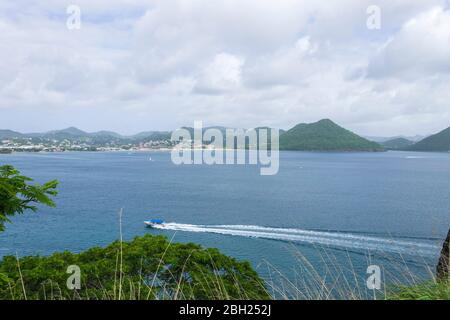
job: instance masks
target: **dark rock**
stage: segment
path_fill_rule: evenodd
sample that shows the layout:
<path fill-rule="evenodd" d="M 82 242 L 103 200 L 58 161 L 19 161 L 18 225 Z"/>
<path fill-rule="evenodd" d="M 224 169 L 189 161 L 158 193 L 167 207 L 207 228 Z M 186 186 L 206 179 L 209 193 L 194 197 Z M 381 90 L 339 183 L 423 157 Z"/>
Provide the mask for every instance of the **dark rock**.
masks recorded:
<path fill-rule="evenodd" d="M 449 255 L 450 243 L 450 229 L 449 231 L 446 240 L 444 241 L 443 248 L 442 248 L 439 260 L 436 270 L 436 275 L 438 280 L 443 281 L 447 281 L 450 279 L 449 276 L 450 254 Z"/>

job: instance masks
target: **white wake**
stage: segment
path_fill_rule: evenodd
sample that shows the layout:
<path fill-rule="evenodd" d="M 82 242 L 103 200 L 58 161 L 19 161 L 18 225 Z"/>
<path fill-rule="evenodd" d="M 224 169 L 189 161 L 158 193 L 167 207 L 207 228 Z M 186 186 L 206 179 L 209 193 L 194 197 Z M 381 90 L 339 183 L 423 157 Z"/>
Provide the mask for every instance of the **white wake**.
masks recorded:
<path fill-rule="evenodd" d="M 173 223 L 166 223 L 163 225 L 156 225 L 155 229 L 191 232 L 210 233 L 258 238 L 280 240 L 292 242 L 297 242 L 360 250 L 365 251 L 377 251 L 425 257 L 429 256 L 433 258 L 439 251 L 439 246 L 428 241 L 419 240 L 403 240 L 383 237 L 367 236 L 357 234 L 325 231 L 317 231 L 289 228 L 277 228 L 249 225 L 200 225 Z"/>

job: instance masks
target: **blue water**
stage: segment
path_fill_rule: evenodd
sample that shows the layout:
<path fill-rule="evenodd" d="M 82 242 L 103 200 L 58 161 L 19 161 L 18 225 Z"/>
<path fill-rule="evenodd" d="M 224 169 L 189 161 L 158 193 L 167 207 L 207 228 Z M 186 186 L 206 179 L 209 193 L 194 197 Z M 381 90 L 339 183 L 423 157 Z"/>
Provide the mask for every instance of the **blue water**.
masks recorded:
<path fill-rule="evenodd" d="M 361 276 L 365 274 L 369 254 L 375 256 L 387 253 L 400 256 L 411 268 L 424 261 L 432 267 L 436 262 L 442 241 L 450 226 L 450 153 L 434 153 L 388 152 L 382 153 L 327 153 L 281 152 L 279 174 L 272 176 L 261 176 L 258 166 L 228 165 L 191 165 L 175 166 L 170 159 L 170 153 L 159 152 L 145 153 L 17 153 L 10 155 L 0 155 L 0 164 L 11 164 L 41 183 L 55 178 L 61 181 L 55 209 L 42 207 L 39 212 L 14 217 L 0 236 L 0 256 L 11 254 L 46 254 L 63 250 L 80 251 L 96 245 L 105 245 L 118 238 L 119 232 L 118 210 L 124 208 L 122 220 L 124 237 L 128 239 L 148 233 L 163 234 L 182 242 L 196 242 L 208 247 L 217 247 L 227 254 L 250 261 L 264 277 L 270 277 L 268 263 L 287 274 L 294 273 L 298 265 L 297 256 L 299 252 L 315 264 L 321 264 L 317 246 L 328 246 L 338 255 L 343 252 L 354 261 L 354 267 Z M 164 230 L 149 230 L 144 227 L 143 221 L 152 218 L 162 218 L 173 223 Z"/>

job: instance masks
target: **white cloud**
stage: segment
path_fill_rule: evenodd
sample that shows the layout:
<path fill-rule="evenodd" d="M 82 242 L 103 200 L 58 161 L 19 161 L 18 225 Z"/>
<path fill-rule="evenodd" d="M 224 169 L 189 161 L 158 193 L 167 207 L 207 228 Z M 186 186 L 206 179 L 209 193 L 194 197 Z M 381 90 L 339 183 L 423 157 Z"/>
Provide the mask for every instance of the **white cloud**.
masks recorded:
<path fill-rule="evenodd" d="M 366 8 L 373 3 L 369 0 L 319 1 L 295 0 L 236 0 L 212 1 L 190 0 L 95 0 L 78 0 L 82 15 L 82 28 L 72 32 L 66 29 L 66 3 L 56 0 L 45 0 L 33 3 L 24 0 L 0 3 L 0 127 L 26 131 L 46 130 L 74 125 L 87 130 L 109 129 L 127 133 L 153 129 L 170 129 L 202 119 L 205 123 L 249 127 L 268 125 L 286 128 L 299 122 L 330 118 L 360 133 L 373 135 L 428 134 L 450 125 L 450 115 L 448 111 L 450 66 L 450 14 L 443 0 L 378 0 L 381 9 L 382 29 L 375 31 L 366 29 Z"/>
<path fill-rule="evenodd" d="M 249 66 L 246 70 L 246 83 L 250 86 L 262 86 L 285 85 L 294 85 L 304 83 L 306 78 L 317 72 L 317 60 L 314 56 L 318 49 L 318 45 L 311 43 L 310 37 L 306 36 L 297 40 L 290 46 L 281 48 L 270 54 L 259 57 L 256 57 L 254 61 L 249 62 Z"/>
<path fill-rule="evenodd" d="M 450 11 L 445 10 L 441 7 L 435 7 L 414 17 L 405 22 L 399 32 L 394 35 L 384 44 L 373 58 L 369 67 L 369 76 L 377 77 L 394 76 L 405 76 L 413 78 L 443 73 L 450 73 Z"/>
<path fill-rule="evenodd" d="M 238 89 L 240 86 L 242 81 L 241 77 L 242 67 L 244 63 L 243 59 L 227 53 L 221 53 L 216 55 L 210 63 L 205 66 L 201 72 L 198 83 L 196 87 L 196 91 L 202 93 L 212 93 L 216 94 L 230 91 Z"/>

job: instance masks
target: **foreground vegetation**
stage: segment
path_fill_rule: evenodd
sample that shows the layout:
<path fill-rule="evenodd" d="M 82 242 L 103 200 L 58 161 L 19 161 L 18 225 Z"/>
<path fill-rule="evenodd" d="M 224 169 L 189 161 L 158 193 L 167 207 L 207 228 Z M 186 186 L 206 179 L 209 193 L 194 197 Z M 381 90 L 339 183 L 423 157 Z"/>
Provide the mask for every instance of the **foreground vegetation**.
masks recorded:
<path fill-rule="evenodd" d="M 394 292 L 387 296 L 387 299 L 392 300 L 450 300 L 450 282 L 440 282 L 430 281 L 418 285 L 412 286 L 402 286 L 395 289 Z"/>
<path fill-rule="evenodd" d="M 205 249 L 195 244 L 170 243 L 165 237 L 146 235 L 127 242 L 117 241 L 104 248 L 96 247 L 78 254 L 68 252 L 56 253 L 48 257 L 31 256 L 18 259 L 12 256 L 4 257 L 0 264 L 0 299 L 265 299 L 269 298 L 262 281 L 248 262 L 241 262 L 222 254 L 216 249 Z M 81 274 L 80 290 L 72 290 L 68 288 L 66 282 L 71 275 L 67 273 L 67 268 L 72 265 L 79 266 Z"/>
<path fill-rule="evenodd" d="M 264 282 L 252 268 L 248 262 L 241 262 L 222 254 L 216 249 L 207 249 L 195 244 L 170 243 L 164 236 L 145 235 L 128 242 L 117 241 L 104 248 L 96 247 L 80 253 L 62 252 L 47 256 L 31 256 L 19 258 L 7 255 L 0 263 L 0 300 L 23 299 L 45 299 L 54 300 L 67 299 L 136 300 L 159 299 L 215 299 L 226 300 L 230 299 L 249 300 L 259 299 L 342 300 L 365 300 L 369 299 L 388 300 L 450 300 L 450 282 L 433 280 L 426 282 L 402 279 L 393 282 L 380 290 L 369 290 L 363 285 L 356 283 L 344 265 L 336 263 L 334 256 L 323 257 L 328 269 L 324 274 L 306 260 L 299 261 L 297 266 L 301 271 L 294 281 L 272 269 L 273 280 L 277 276 L 280 281 Z M 73 287 L 73 265 L 80 268 L 80 280 L 78 289 Z M 407 278 L 414 276 L 402 270 L 401 275 Z"/>
<path fill-rule="evenodd" d="M 23 213 L 26 211 L 37 211 L 37 204 L 47 205 L 54 208 L 55 204 L 50 197 L 58 195 L 56 189 L 58 183 L 56 180 L 50 181 L 42 185 L 38 184 L 32 184 L 33 180 L 31 178 L 21 175 L 19 171 L 12 166 L 8 165 L 0 166 L 0 231 L 4 231 L 4 223 L 9 221 L 8 217 Z"/>

